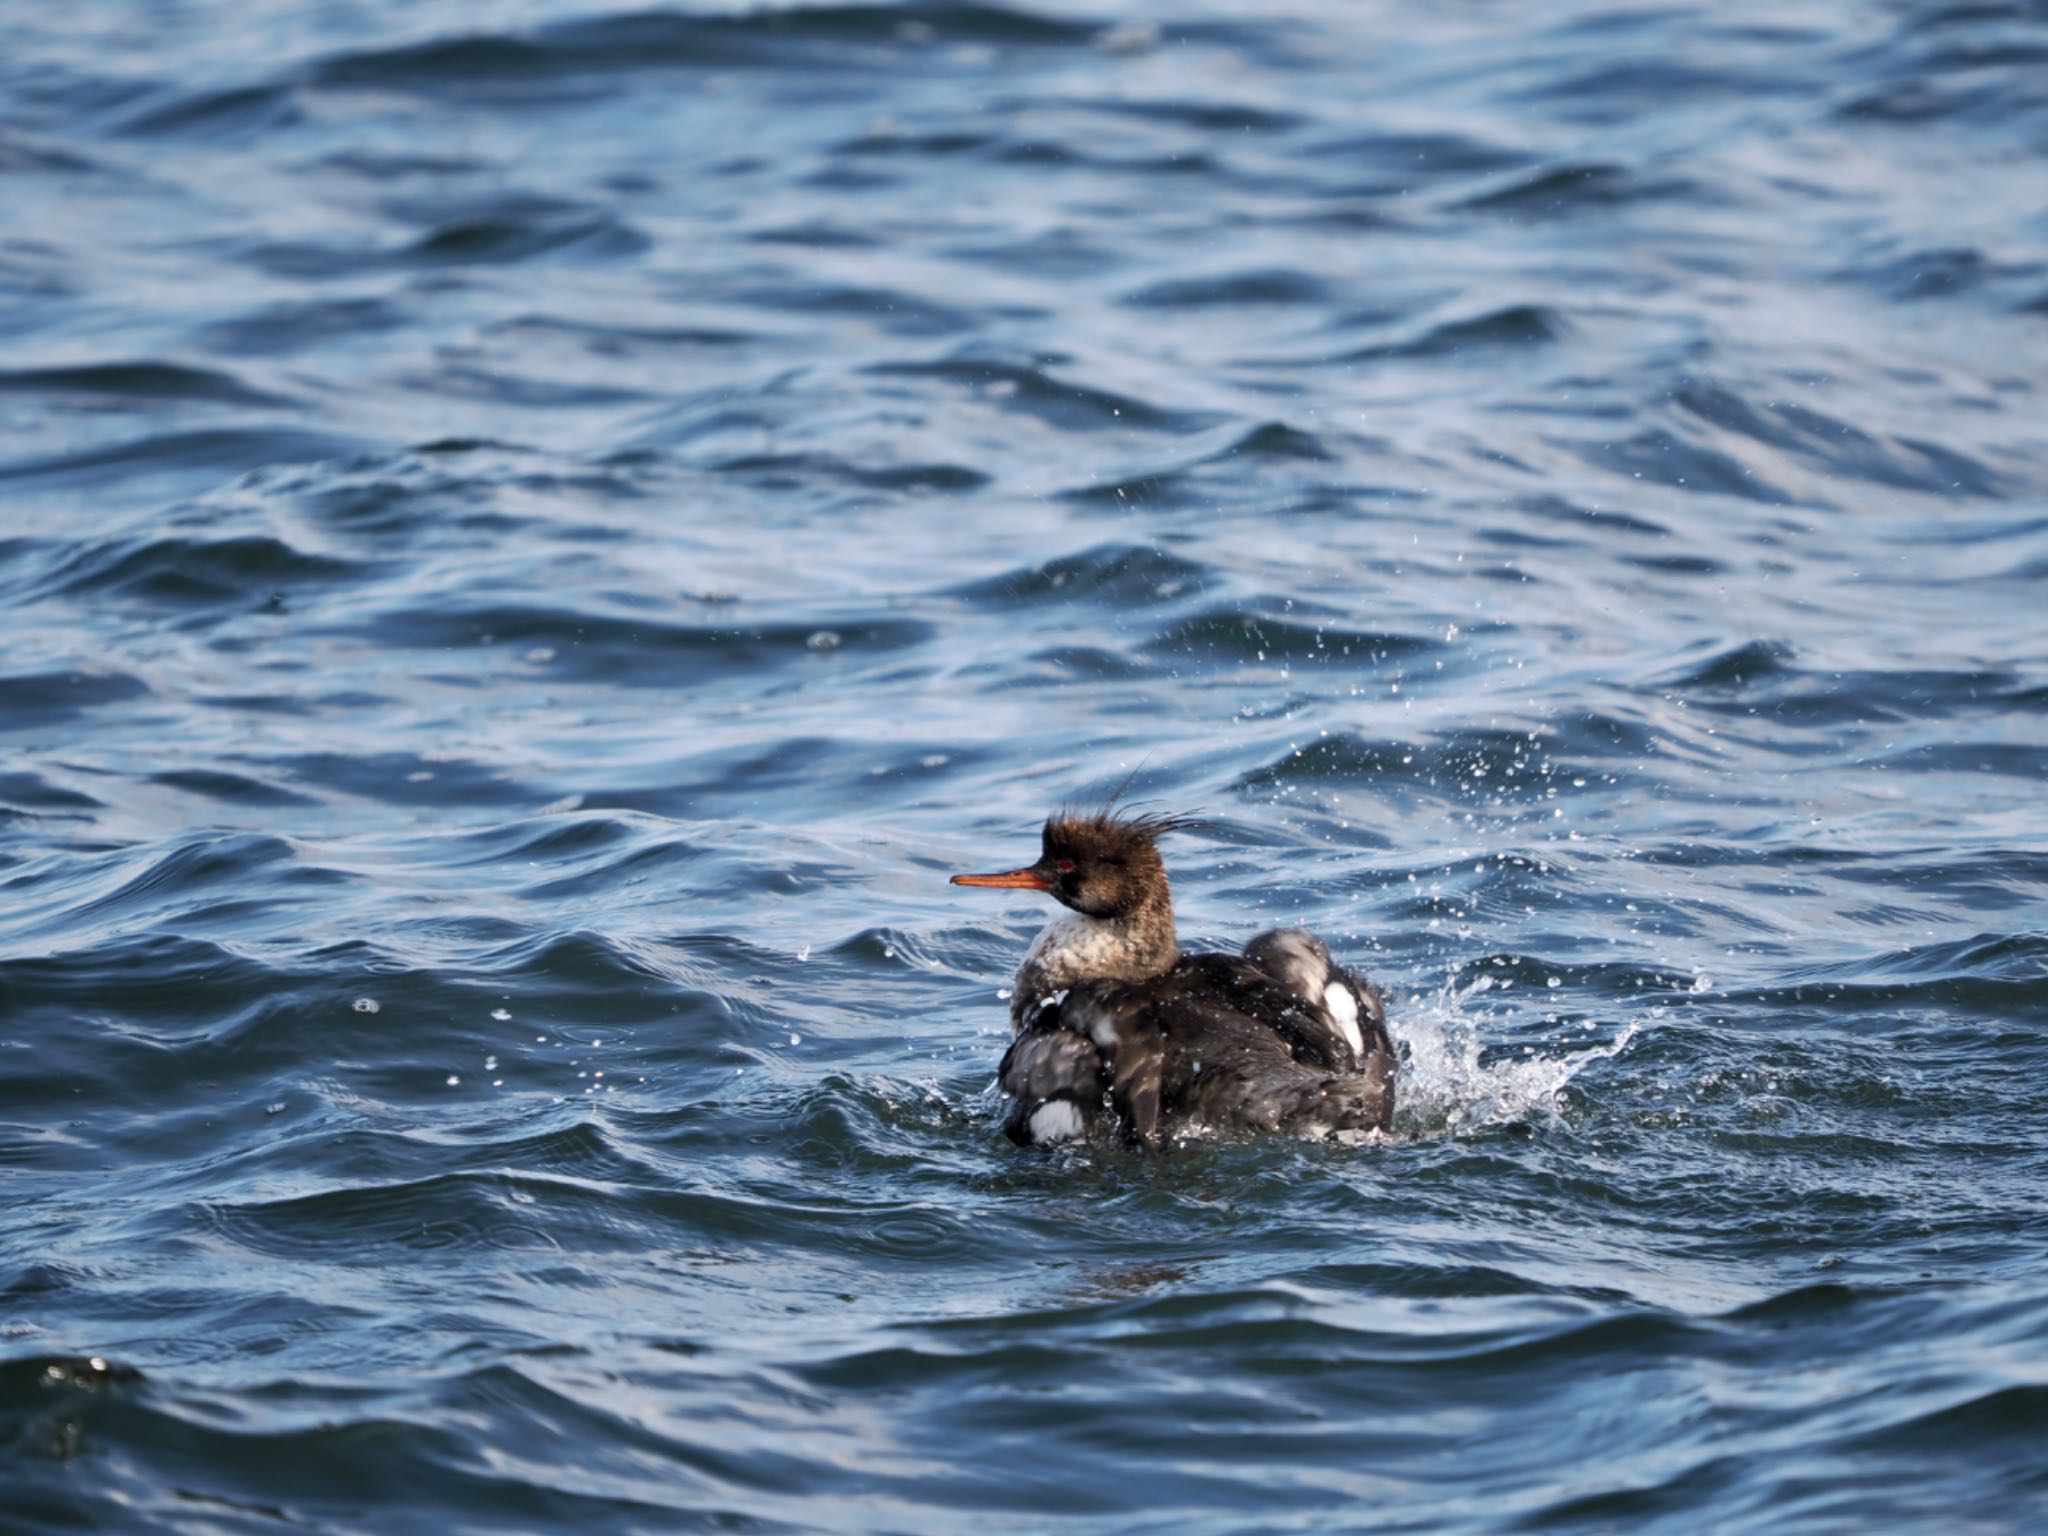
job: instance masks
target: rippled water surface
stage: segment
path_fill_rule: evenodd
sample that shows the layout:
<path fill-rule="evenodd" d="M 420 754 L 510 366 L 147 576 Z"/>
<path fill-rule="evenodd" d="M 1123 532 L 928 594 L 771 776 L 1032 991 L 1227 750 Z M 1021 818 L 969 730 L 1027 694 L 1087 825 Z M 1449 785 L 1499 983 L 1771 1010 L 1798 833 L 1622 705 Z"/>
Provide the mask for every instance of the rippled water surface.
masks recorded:
<path fill-rule="evenodd" d="M 2048 14 L 2039 3 L 1090 4 L 619 5 L 590 0 L 82 0 L 0 18 L 0 1527 L 13 1531 L 601 1532 L 1030 1530 L 2037 1531 L 2048 1512 Z M 1217 944 L 1304 921 L 1385 985 L 1406 1068 L 1396 1135 L 1377 1146 L 1231 1141 L 1019 1155 L 997 1131 L 1003 986 L 1043 913 L 1023 894 L 952 890 L 944 876 L 1029 855 L 1044 810 L 1135 776 L 1132 795 L 1208 818 L 1169 850 L 1187 936 Z"/>

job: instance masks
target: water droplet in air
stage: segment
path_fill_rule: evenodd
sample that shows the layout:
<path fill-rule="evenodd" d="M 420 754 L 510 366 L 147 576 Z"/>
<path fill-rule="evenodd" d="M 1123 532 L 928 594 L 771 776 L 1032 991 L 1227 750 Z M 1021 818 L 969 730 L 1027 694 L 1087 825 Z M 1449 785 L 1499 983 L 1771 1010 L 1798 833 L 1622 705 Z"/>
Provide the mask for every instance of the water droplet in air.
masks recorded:
<path fill-rule="evenodd" d="M 355 1012 L 367 1014 L 373 1014 L 378 1013 L 381 1005 L 373 998 L 365 996 L 355 999 L 352 1005 Z"/>

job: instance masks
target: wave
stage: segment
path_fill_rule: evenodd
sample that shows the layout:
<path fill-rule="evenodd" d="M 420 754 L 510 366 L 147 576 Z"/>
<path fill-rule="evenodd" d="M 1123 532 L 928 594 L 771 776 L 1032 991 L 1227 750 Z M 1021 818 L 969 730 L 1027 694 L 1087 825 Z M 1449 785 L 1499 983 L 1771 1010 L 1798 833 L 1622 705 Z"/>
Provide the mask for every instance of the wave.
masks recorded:
<path fill-rule="evenodd" d="M 1335 622 L 1316 624 L 1245 608 L 1215 608 L 1163 628 L 1146 643 L 1147 651 L 1200 663 L 1271 661 L 1313 662 L 1329 666 L 1365 666 L 1433 654 L 1443 645 L 1436 637 L 1409 633 L 1356 630 Z"/>
<path fill-rule="evenodd" d="M 377 573 L 374 565 L 301 550 L 274 536 L 247 536 L 210 539 L 150 536 L 112 540 L 71 542 L 60 559 L 50 560 L 30 588 L 74 598 L 123 600 L 172 607 L 217 607 L 225 605 L 282 612 L 288 594 L 365 580 Z"/>
<path fill-rule="evenodd" d="M 1105 544 L 1038 564 L 1017 568 L 948 589 L 947 594 L 1000 610 L 1038 609 L 1048 602 L 1079 605 L 1108 604 L 1123 608 L 1171 603 L 1186 595 L 1198 594 L 1218 578 L 1212 568 L 1154 545 Z"/>
<path fill-rule="evenodd" d="M 477 213 L 438 224 L 407 243 L 394 246 L 290 240 L 251 244 L 236 251 L 238 258 L 276 277 L 307 281 L 356 280 L 366 269 L 419 270 L 449 267 L 510 265 L 551 257 L 612 263 L 636 258 L 650 248 L 649 238 L 627 221 L 607 213 L 574 206 L 533 210 L 521 206 L 518 211 Z"/>
<path fill-rule="evenodd" d="M 822 613 L 809 621 L 696 624 L 669 619 L 609 614 L 596 609 L 524 604 L 444 601 L 430 608 L 402 607 L 376 615 L 373 628 L 383 644 L 425 651 L 478 648 L 495 650 L 542 675 L 570 676 L 632 687 L 655 688 L 699 685 L 718 675 L 733 676 L 781 666 L 796 658 L 836 666 L 913 649 L 929 640 L 931 627 L 923 621 L 863 616 L 834 620 Z"/>
<path fill-rule="evenodd" d="M 1288 267 L 1247 272 L 1235 272 L 1209 277 L 1166 280 L 1152 283 L 1126 296 L 1122 302 L 1139 309 L 1203 309 L 1221 307 L 1321 304 L 1330 297 L 1324 281 Z"/>
<path fill-rule="evenodd" d="M 914 14 L 888 5 L 819 5 L 701 16 L 660 9 L 549 24 L 528 33 L 489 33 L 331 55 L 307 71 L 306 85 L 318 89 L 442 91 L 598 74 L 663 69 L 929 69 L 938 45 L 1073 46 L 1090 42 L 1101 28 L 1025 10 L 965 3 L 918 9 Z"/>
<path fill-rule="evenodd" d="M 280 356 L 298 354 L 323 344 L 356 340 L 403 328 L 409 321 L 405 308 L 383 299 L 354 296 L 334 299 L 313 298 L 267 303 L 233 316 L 204 322 L 194 332 L 195 341 L 209 349 L 237 356 Z"/>
<path fill-rule="evenodd" d="M 1561 313 L 1547 306 L 1524 304 L 1499 308 L 1468 318 L 1437 323 L 1407 340 L 1379 344 L 1338 354 L 1331 362 L 1346 363 L 1482 356 L 1496 349 L 1517 349 L 1546 346 L 1563 340 L 1570 331 Z"/>
<path fill-rule="evenodd" d="M 70 671 L 0 675 L 0 733 L 11 734 L 35 731 L 103 709 L 126 704 L 150 694 L 147 682 L 130 674 L 93 667 Z"/>
<path fill-rule="evenodd" d="M 1505 184 L 1467 197 L 1459 206 L 1474 212 L 1557 219 L 1579 216 L 1587 211 L 1641 202 L 1711 200 L 1706 189 L 1670 175 L 1658 176 L 1614 162 L 1589 161 L 1556 165 L 1509 179 Z"/>
<path fill-rule="evenodd" d="M 129 114 L 120 127 L 123 133 L 141 138 L 177 138 L 209 143 L 243 143 L 267 134 L 282 133 L 304 123 L 306 115 L 293 84 L 271 82 L 191 92 L 156 91 L 150 104 Z"/>
<path fill-rule="evenodd" d="M 202 477 L 208 484 L 262 466 L 344 459 L 363 450 L 363 444 L 349 439 L 299 429 L 245 428 L 154 434 L 106 445 L 60 452 L 37 457 L 0 460 L 0 480 L 28 489 L 59 485 L 84 489 L 125 481 L 143 482 Z"/>
<path fill-rule="evenodd" d="M 1215 424 L 1211 418 L 1164 409 L 1132 396 L 1068 380 L 1048 367 L 1016 364 L 996 358 L 959 357 L 927 362 L 889 362 L 870 365 L 865 371 L 878 376 L 938 381 L 970 388 L 1005 411 L 1016 411 L 1036 417 L 1054 427 L 1072 431 L 1146 431 L 1187 433 Z"/>
<path fill-rule="evenodd" d="M 270 408 L 296 405 L 291 397 L 252 387 L 227 372 L 145 359 L 122 362 L 64 367 L 0 370 L 0 392 L 95 396 L 116 399 L 191 401 Z"/>
<path fill-rule="evenodd" d="M 2004 474 L 1956 447 L 1903 436 L 1885 438 L 1806 405 L 1779 400 L 1757 405 L 1730 386 L 1707 379 L 1688 380 L 1671 397 L 1676 408 L 1697 422 L 1777 451 L 1819 474 L 1948 498 L 1957 493 L 1989 497 L 2008 495 L 2013 488 Z M 1686 482 L 1746 495 L 1757 490 L 1754 473 L 1740 464 L 1741 449 L 1720 453 L 1702 443 L 1689 451 L 1700 458 L 1680 458 L 1677 467 L 1692 477 Z M 1673 439 L 1657 451 L 1682 452 Z"/>

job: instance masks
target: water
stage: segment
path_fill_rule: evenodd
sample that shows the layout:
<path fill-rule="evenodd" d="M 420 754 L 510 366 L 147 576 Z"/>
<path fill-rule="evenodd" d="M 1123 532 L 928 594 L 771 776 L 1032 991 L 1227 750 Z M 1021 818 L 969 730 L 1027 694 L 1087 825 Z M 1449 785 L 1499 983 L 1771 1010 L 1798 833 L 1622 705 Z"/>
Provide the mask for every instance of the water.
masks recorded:
<path fill-rule="evenodd" d="M 955 1530 L 984 1517 L 1058 1530 L 2015 1531 L 2047 1515 L 2048 633 L 2048 14 L 2038 4 L 1546 5 L 720 5 L 92 2 L 7 9 L 0 81 L 0 1527 L 11 1532 Z M 1018 1155 L 996 1130 L 1003 985 L 1043 912 L 944 878 L 1029 855 L 1044 810 L 1135 775 L 1133 794 L 1209 820 L 1169 850 L 1187 933 L 1217 944 L 1305 921 L 1386 985 L 1408 1070 L 1395 1138 Z"/>

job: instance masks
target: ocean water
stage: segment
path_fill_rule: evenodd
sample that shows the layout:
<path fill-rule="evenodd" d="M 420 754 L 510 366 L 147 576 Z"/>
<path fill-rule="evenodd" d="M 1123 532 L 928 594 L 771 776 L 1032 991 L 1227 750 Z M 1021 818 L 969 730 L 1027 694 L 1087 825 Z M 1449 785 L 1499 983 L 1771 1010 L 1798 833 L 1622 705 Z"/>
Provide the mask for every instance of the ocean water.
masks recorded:
<path fill-rule="evenodd" d="M 591 0 L 83 0 L 0 15 L 0 1531 L 225 1533 L 961 1531 L 2008 1532 L 2048 1522 L 2048 16 L 2038 0 L 1487 6 L 1363 3 L 614 4 Z M 1046 810 L 1129 783 L 1132 798 L 1207 818 L 1168 849 L 1186 938 L 1215 945 L 1304 922 L 1384 986 L 1405 1064 L 1396 1134 L 1367 1145 L 1199 1138 L 1152 1157 L 1109 1146 L 1021 1155 L 998 1132 L 1004 986 L 1044 910 L 945 878 L 1028 858 Z"/>

